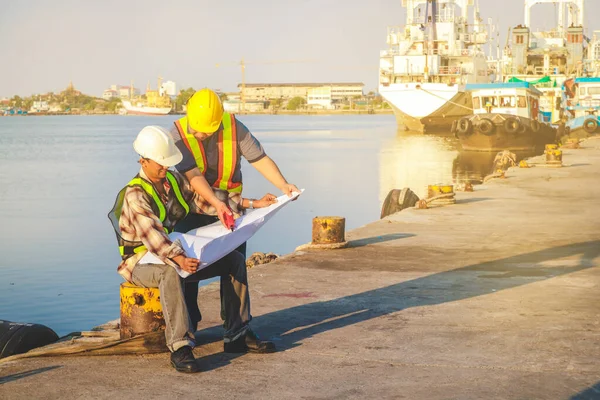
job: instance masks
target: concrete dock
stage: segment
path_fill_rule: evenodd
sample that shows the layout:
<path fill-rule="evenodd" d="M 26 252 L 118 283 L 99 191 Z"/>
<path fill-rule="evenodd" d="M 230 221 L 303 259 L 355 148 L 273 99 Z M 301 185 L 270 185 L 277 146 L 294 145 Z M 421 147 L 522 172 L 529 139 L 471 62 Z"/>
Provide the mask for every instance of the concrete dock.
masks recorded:
<path fill-rule="evenodd" d="M 253 267 L 249 272 L 255 332 L 276 342 L 279 352 L 266 355 L 226 355 L 222 350 L 217 283 L 201 288 L 200 301 L 203 316 L 195 351 L 204 372 L 193 375 L 178 374 L 169 364 L 168 354 L 124 356 L 80 356 L 39 358 L 0 362 L 0 399 L 224 398 L 289 399 L 600 399 L 600 139 L 589 139 L 578 149 L 563 150 L 563 168 L 510 168 L 505 179 L 493 179 L 470 193 L 457 192 L 457 204 L 424 210 L 408 209 L 348 233 L 349 249 L 297 251 L 270 264 Z M 543 155 L 531 161 L 543 163 Z"/>

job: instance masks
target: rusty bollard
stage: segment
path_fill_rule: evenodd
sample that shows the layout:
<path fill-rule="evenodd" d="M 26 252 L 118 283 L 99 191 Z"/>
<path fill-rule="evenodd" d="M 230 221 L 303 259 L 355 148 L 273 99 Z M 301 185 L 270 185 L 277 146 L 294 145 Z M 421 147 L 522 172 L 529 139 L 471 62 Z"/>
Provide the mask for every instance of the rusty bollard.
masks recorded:
<path fill-rule="evenodd" d="M 549 166 L 554 166 L 558 167 L 562 166 L 562 150 L 558 149 L 558 145 L 554 144 L 548 144 L 545 146 L 546 164 Z"/>
<path fill-rule="evenodd" d="M 122 283 L 120 287 L 120 335 L 121 339 L 126 339 L 145 334 L 159 331 L 163 332 L 165 328 L 165 322 L 160 301 L 159 288 L 145 288 L 136 286 L 130 283 Z"/>
<path fill-rule="evenodd" d="M 345 218 L 341 217 L 314 217 L 312 225 L 312 244 L 330 244 L 341 243 L 345 241 Z"/>
<path fill-rule="evenodd" d="M 315 249 L 337 249 L 346 247 L 348 243 L 345 239 L 345 217 L 327 216 L 325 217 L 314 217 L 312 221 L 312 242 L 307 244 L 302 245 L 296 248 L 296 250 Z"/>

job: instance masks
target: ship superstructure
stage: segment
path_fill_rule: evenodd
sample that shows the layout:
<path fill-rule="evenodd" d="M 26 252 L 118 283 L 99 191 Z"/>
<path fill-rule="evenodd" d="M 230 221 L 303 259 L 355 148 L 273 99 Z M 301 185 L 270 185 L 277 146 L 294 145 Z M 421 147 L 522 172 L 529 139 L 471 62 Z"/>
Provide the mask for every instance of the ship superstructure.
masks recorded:
<path fill-rule="evenodd" d="M 402 6 L 406 8 L 406 24 L 402 27 L 389 27 L 387 37 L 388 49 L 381 52 L 380 59 L 379 92 L 393 108 L 398 124 L 412 131 L 449 131 L 453 121 L 472 112 L 471 98 L 464 93 L 464 85 L 468 83 L 489 83 L 487 60 L 481 46 L 488 41 L 487 27 L 479 16 L 478 7 L 474 6 L 473 0 L 402 0 Z M 473 11 L 472 23 L 469 20 L 469 10 Z"/>
<path fill-rule="evenodd" d="M 590 47 L 585 47 L 586 40 L 583 23 L 584 19 L 584 0 L 524 0 L 524 24 L 513 28 L 511 34 L 511 44 L 504 49 L 502 61 L 502 73 L 504 81 L 511 82 L 526 81 L 534 84 L 543 94 L 540 100 L 540 109 L 545 119 L 556 124 L 562 117 L 560 110 L 562 87 L 565 80 L 571 77 L 584 76 L 597 73 L 599 69 L 598 63 L 593 61 L 589 56 Z M 547 31 L 531 31 L 531 20 L 532 8 L 539 3 L 555 4 L 557 14 L 555 27 Z M 594 48 L 600 53 L 600 46 L 590 46 Z"/>

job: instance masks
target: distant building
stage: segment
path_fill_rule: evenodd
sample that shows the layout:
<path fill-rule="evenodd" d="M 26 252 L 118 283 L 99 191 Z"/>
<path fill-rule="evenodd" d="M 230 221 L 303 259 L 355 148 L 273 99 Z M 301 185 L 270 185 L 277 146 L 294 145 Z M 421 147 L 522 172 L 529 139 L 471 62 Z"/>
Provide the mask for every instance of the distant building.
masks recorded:
<path fill-rule="evenodd" d="M 244 95 L 246 100 L 253 100 L 286 99 L 290 99 L 294 97 L 301 97 L 307 99 L 309 89 L 322 88 L 329 88 L 331 92 L 331 96 L 332 102 L 341 101 L 345 99 L 363 95 L 364 83 L 270 83 L 249 83 L 245 85 Z M 241 90 L 241 84 L 238 84 L 238 88 Z"/>
<path fill-rule="evenodd" d="M 140 89 L 133 87 L 133 90 L 130 90 L 131 86 L 126 86 L 116 85 L 112 84 L 110 88 L 103 91 L 102 98 L 108 101 L 115 98 L 120 98 L 124 99 L 132 97 L 136 97 L 140 95 Z"/>
<path fill-rule="evenodd" d="M 241 100 L 225 100 L 223 103 L 223 107 L 225 112 L 234 113 L 238 113 L 241 111 L 255 112 L 259 111 L 263 111 L 265 108 L 265 103 L 262 101 L 245 101 L 245 105 L 243 106 Z"/>
<path fill-rule="evenodd" d="M 140 90 L 137 88 L 129 86 L 118 86 L 119 97 L 123 99 L 124 98 L 136 97 L 140 95 Z"/>
<path fill-rule="evenodd" d="M 49 111 L 50 107 L 47 101 L 34 101 L 30 109 L 30 112 L 45 112 Z"/>
<path fill-rule="evenodd" d="M 177 96 L 176 83 L 172 81 L 166 81 L 162 83 L 160 88 L 159 91 L 160 96 L 166 95 L 171 96 Z"/>
<path fill-rule="evenodd" d="M 105 100 L 110 100 L 114 98 L 118 98 L 119 96 L 119 91 L 111 89 L 104 90 L 102 97 Z"/>
<path fill-rule="evenodd" d="M 238 92 L 226 92 L 224 93 L 227 98 L 227 100 L 240 100 L 240 93 Z"/>
<path fill-rule="evenodd" d="M 309 107 L 313 107 L 327 109 L 331 109 L 335 107 L 332 104 L 332 88 L 329 86 L 325 86 L 323 87 L 317 87 L 309 88 L 307 94 L 307 104 Z"/>
<path fill-rule="evenodd" d="M 73 81 L 71 81 L 66 89 L 62 92 L 60 93 L 70 95 L 77 96 L 81 95 L 81 92 L 78 90 L 76 90 L 72 82 Z"/>

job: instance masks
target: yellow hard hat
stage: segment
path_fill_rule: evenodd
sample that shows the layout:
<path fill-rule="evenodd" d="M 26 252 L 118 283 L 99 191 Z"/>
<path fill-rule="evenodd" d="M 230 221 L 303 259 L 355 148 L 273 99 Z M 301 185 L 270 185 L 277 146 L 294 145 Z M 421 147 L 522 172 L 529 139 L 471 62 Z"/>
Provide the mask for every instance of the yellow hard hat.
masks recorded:
<path fill-rule="evenodd" d="M 203 133 L 213 133 L 217 131 L 220 125 L 224 111 L 223 106 L 219 97 L 215 92 L 207 88 L 205 88 L 196 92 L 187 102 L 187 117 L 189 127 L 195 131 Z"/>

